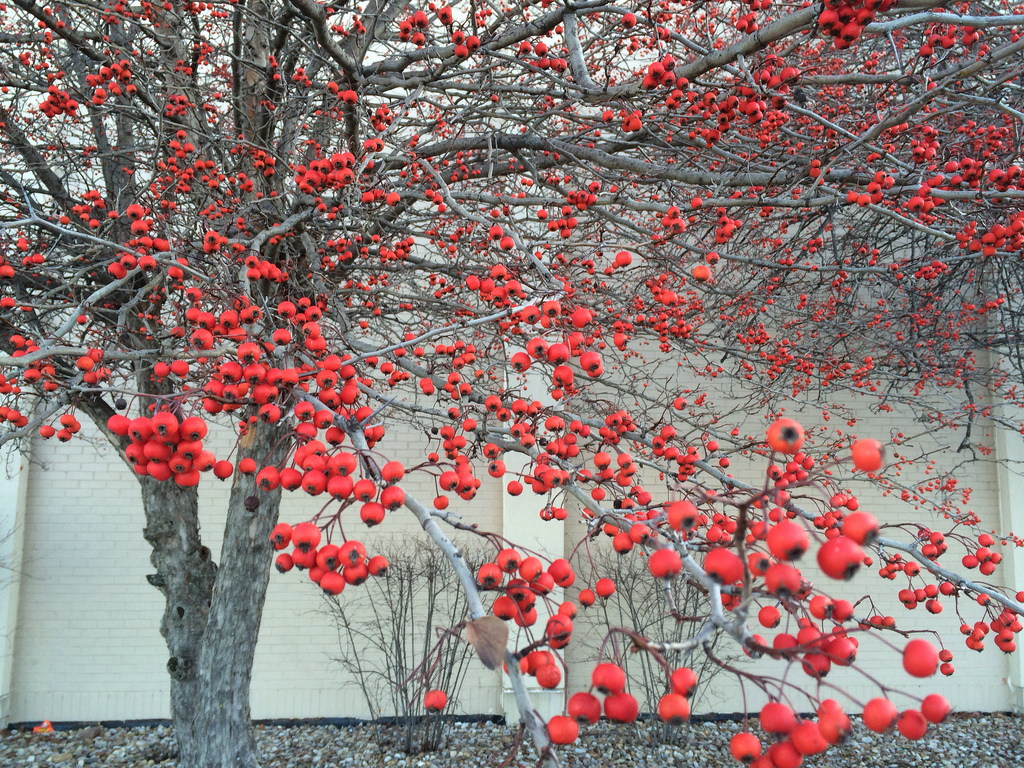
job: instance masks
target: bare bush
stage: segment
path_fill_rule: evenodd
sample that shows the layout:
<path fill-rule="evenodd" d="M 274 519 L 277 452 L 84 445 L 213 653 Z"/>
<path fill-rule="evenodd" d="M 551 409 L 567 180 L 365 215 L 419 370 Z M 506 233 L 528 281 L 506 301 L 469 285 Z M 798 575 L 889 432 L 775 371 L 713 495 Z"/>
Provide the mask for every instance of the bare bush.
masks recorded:
<path fill-rule="evenodd" d="M 452 716 L 428 712 L 424 707 L 423 690 L 434 687 L 448 692 L 449 712 L 458 708 L 459 694 L 465 679 L 472 648 L 460 640 L 456 628 L 469 617 L 468 605 L 455 571 L 442 552 L 419 540 L 396 542 L 383 551 L 390 564 L 385 578 L 368 580 L 365 589 L 325 598 L 327 609 L 337 625 L 340 655 L 335 658 L 361 692 L 372 717 L 378 725 L 401 724 L 402 730 L 374 729 L 379 742 L 392 742 L 388 734 L 399 734 L 401 748 L 410 753 L 438 750 L 443 741 Z M 467 560 L 476 562 L 482 559 L 467 552 Z"/>
<path fill-rule="evenodd" d="M 690 581 L 678 579 L 665 584 L 648 578 L 646 560 L 601 549 L 593 553 L 591 561 L 596 578 L 610 578 L 616 583 L 616 592 L 579 616 L 578 622 L 589 624 L 598 636 L 609 638 L 608 642 L 616 642 L 615 628 L 628 627 L 641 636 L 662 639 L 666 645 L 679 644 L 697 635 L 702 625 L 700 618 L 708 611 L 708 595 Z M 653 716 L 657 711 L 659 699 L 666 693 L 666 673 L 650 653 L 621 654 L 629 683 L 628 687 L 638 699 L 641 713 Z M 696 654 L 692 651 L 667 651 L 662 655 L 672 667 L 691 666 L 698 675 L 699 685 L 690 700 L 696 705 L 706 694 L 710 683 L 721 668 L 709 660 L 707 654 Z M 713 635 L 706 645 L 706 650 L 714 650 L 719 638 Z M 663 740 L 668 740 L 671 732 L 666 728 L 661 731 Z M 595 647 L 595 654 L 586 661 L 597 660 L 599 652 Z"/>

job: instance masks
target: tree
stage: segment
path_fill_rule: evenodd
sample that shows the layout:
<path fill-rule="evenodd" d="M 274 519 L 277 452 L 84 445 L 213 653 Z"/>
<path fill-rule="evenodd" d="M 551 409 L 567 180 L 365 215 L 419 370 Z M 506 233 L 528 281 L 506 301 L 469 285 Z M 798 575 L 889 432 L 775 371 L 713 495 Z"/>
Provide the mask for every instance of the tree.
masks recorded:
<path fill-rule="evenodd" d="M 16 0 L 5 11 L 0 113 L 4 262 L 0 269 L 4 442 L 37 434 L 72 440 L 82 412 L 100 426 L 140 480 L 170 656 L 173 719 L 184 766 L 256 765 L 248 708 L 248 677 L 274 543 L 332 593 L 384 566 L 354 544 L 338 553 L 323 546 L 352 507 L 371 526 L 404 505 L 458 569 L 474 617 L 466 635 L 490 662 L 502 633 L 484 618 L 492 609 L 529 626 L 538 594 L 574 578 L 571 563 L 525 564 L 506 546 L 487 585 L 526 565 L 529 583 L 505 583 L 491 610 L 442 526 L 472 527 L 445 513 L 448 494 L 471 498 L 484 471 L 501 478 L 509 451 L 527 460 L 508 492 L 532 486 L 545 516 L 561 519 L 571 498 L 598 532 L 636 537 L 657 577 L 689 578 L 707 593 L 709 609 L 697 641 L 723 633 L 747 649 L 820 670 L 832 660 L 817 640 L 768 650 L 745 621 L 768 598 L 845 628 L 853 614 L 814 602 L 789 558 L 806 542 L 835 576 L 854 570 L 877 531 L 840 489 L 850 440 L 836 431 L 811 435 L 780 417 L 788 402 L 810 395 L 840 405 L 854 396 L 882 411 L 904 402 L 940 429 L 958 430 L 962 452 L 973 452 L 972 425 L 984 418 L 1020 430 L 1007 407 L 1021 402 L 1019 254 L 1024 246 L 1019 140 L 1021 9 L 1010 5 L 867 2 L 615 5 L 605 2 L 424 5 L 375 0 L 357 8 L 312 0 L 61 4 Z M 854 442 L 855 465 L 907 499 L 917 526 L 884 543 L 893 569 L 920 568 L 952 594 L 971 598 L 1005 650 L 1020 627 L 1021 599 L 939 567 L 948 543 L 967 546 L 987 577 L 1000 556 L 964 533 L 975 520 L 948 495 L 929 499 L 882 468 L 877 444 Z M 543 723 L 529 704 L 517 657 L 568 641 L 568 616 L 504 654 L 526 723 L 539 750 L 573 735 L 571 720 Z M 203 471 L 233 482 L 224 547 L 217 564 L 199 539 L 197 485 Z M 413 468 L 389 462 L 385 418 L 430 421 L 440 434 Z M 282 488 L 335 499 L 311 525 L 277 526 Z M 207 425 L 221 419 L 239 431 L 234 463 L 203 449 Z M 725 473 L 745 453 L 768 463 L 768 479 L 752 487 Z M 404 472 L 435 474 L 440 492 L 430 504 L 401 491 Z M 691 382 L 737 395 L 744 408 L 722 413 Z M 769 435 L 739 433 L 740 413 L 771 414 Z M 930 503 L 951 517 L 943 535 L 917 509 Z M 793 499 L 794 491 L 814 488 L 826 502 L 819 510 Z M 683 717 L 682 683 L 667 703 L 668 719 Z M 774 765 L 791 760 L 796 736 L 774 749 Z M 838 739 L 843 720 L 827 707 L 821 719 Z M 610 697 L 612 716 L 629 717 L 630 700 Z M 630 637 L 635 646 L 660 655 L 657 638 Z M 776 508 L 807 522 L 783 526 Z M 921 714 L 900 720 L 912 734 Z"/>

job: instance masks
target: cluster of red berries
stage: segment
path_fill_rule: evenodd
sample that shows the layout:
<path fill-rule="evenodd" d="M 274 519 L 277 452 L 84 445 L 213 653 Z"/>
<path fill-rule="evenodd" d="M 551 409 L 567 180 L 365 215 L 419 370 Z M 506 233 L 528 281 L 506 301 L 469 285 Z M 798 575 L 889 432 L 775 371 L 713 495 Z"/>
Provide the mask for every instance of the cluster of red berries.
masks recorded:
<path fill-rule="evenodd" d="M 519 664 L 521 673 L 533 677 L 541 688 L 550 690 L 556 688 L 562 680 L 562 673 L 555 656 L 552 652 L 544 650 L 536 650 L 529 653 L 521 659 Z M 568 620 L 571 627 L 571 619 L 565 614 L 555 614 L 563 620 Z"/>
<path fill-rule="evenodd" d="M 354 181 L 355 177 L 353 169 L 355 158 L 349 151 L 332 154 L 329 158 L 321 158 L 310 161 L 308 168 L 304 165 L 297 165 L 295 172 L 294 182 L 300 190 L 310 195 L 332 189 L 341 189 Z"/>
<path fill-rule="evenodd" d="M 849 736 L 852 726 L 850 719 L 836 700 L 826 699 L 821 702 L 816 711 L 816 719 L 800 719 L 790 707 L 781 702 L 772 701 L 765 704 L 758 715 L 762 729 L 777 740 L 765 749 L 759 739 L 748 731 L 732 736 L 729 753 L 738 761 L 752 768 L 798 768 L 806 757 L 823 753 L 830 747 L 841 743 Z M 920 709 L 908 709 L 900 713 L 889 699 L 881 698 L 872 699 L 863 709 L 863 718 L 866 726 L 872 730 L 881 733 L 888 731 L 895 725 L 898 731 L 907 738 L 918 740 L 926 734 L 928 723 L 942 723 L 950 710 L 949 702 L 941 695 L 931 694 L 923 700 Z"/>
<path fill-rule="evenodd" d="M 886 12 L 895 4 L 897 0 L 865 0 L 861 3 L 857 0 L 840 2 L 836 0 L 826 0 L 825 8 L 819 16 L 818 23 L 824 32 L 834 38 L 835 48 L 842 49 L 848 47 L 861 36 L 865 27 L 874 20 L 876 12 Z"/>
<path fill-rule="evenodd" d="M 520 44 L 518 51 L 520 56 L 524 56 L 532 52 L 536 57 L 533 63 L 537 68 L 545 70 L 550 68 L 556 72 L 564 72 L 568 67 L 568 63 L 566 59 L 552 55 L 554 52 L 545 41 L 540 41 L 534 44 L 527 40 L 523 40 Z M 565 52 L 564 47 L 561 52 Z"/>
<path fill-rule="evenodd" d="M 605 662 L 597 665 L 591 674 L 592 691 L 596 691 L 604 697 L 603 702 L 590 691 L 582 691 L 575 694 L 568 700 L 567 715 L 556 715 L 548 721 L 548 732 L 554 744 L 569 744 L 577 738 L 580 725 L 596 723 L 602 712 L 613 722 L 627 723 L 635 721 L 639 714 L 638 700 L 626 691 L 627 677 L 622 667 L 615 663 Z M 673 671 L 669 678 L 669 692 L 660 698 L 658 706 L 659 719 L 671 725 L 680 725 L 690 718 L 689 699 L 696 690 L 698 679 L 693 670 L 687 667 L 680 667 Z"/>
<path fill-rule="evenodd" d="M 979 549 L 962 557 L 962 565 L 969 569 L 978 568 L 981 573 L 986 576 L 991 575 L 1002 559 L 1002 555 L 990 549 L 996 541 L 990 534 L 984 533 L 978 537 Z"/>
<path fill-rule="evenodd" d="M 324 592 L 333 595 L 338 595 L 349 585 L 360 585 L 370 576 L 385 576 L 389 564 L 386 558 L 380 555 L 367 557 L 365 546 L 358 540 L 348 540 L 340 546 L 328 543 L 321 546 L 322 534 L 320 528 L 311 522 L 304 522 L 293 527 L 285 523 L 278 523 L 269 537 L 275 550 L 283 550 L 291 544 L 293 548 L 292 552 L 279 554 L 275 562 L 278 572 L 285 573 L 295 567 L 308 570 L 310 580 L 319 585 Z"/>
<path fill-rule="evenodd" d="M 527 352 L 516 352 L 509 361 L 515 371 L 522 372 L 529 370 L 534 360 L 545 361 L 555 366 L 552 375 L 552 381 L 556 390 L 572 390 L 574 382 L 574 373 L 567 364 L 575 354 L 579 358 L 578 364 L 589 377 L 593 378 L 602 375 L 604 371 L 601 355 L 595 350 L 584 351 L 579 345 L 577 339 L 573 338 L 578 344 L 572 346 L 568 343 L 558 342 L 550 345 L 543 339 L 538 337 L 529 341 L 526 346 Z"/>
<path fill-rule="evenodd" d="M 180 486 L 189 487 L 198 484 L 201 472 L 213 470 L 215 475 L 223 479 L 231 475 L 234 469 L 228 461 L 217 461 L 212 452 L 204 448 L 203 441 L 209 429 L 202 418 L 191 416 L 179 421 L 175 414 L 167 411 L 159 411 L 150 418 L 142 417 L 132 419 L 120 414 L 114 414 L 108 419 L 107 426 L 116 435 L 130 437 L 131 441 L 125 450 L 126 457 L 138 475 L 148 476 L 160 481 L 172 480 Z"/>
<path fill-rule="evenodd" d="M 553 560 L 546 569 L 538 558 L 532 556 L 524 558 L 514 549 L 508 548 L 500 551 L 495 560 L 481 565 L 477 575 L 478 583 L 485 589 L 502 589 L 504 593 L 496 598 L 492 606 L 493 615 L 504 620 L 511 620 L 520 626 L 531 626 L 537 622 L 536 597 L 547 595 L 556 587 L 570 587 L 575 581 L 575 573 L 567 560 L 560 558 Z M 567 621 L 554 616 L 549 620 L 546 631 L 550 642 L 552 637 L 564 635 L 565 643 L 557 639 L 553 647 L 564 647 L 572 630 L 572 619 L 575 614 L 575 607 L 570 603 L 565 603 L 559 610 L 559 615 L 565 617 Z M 518 574 L 504 583 L 505 575 Z"/>
<path fill-rule="evenodd" d="M 1007 609 L 1003 609 L 999 615 L 990 622 L 980 621 L 975 622 L 973 627 L 967 624 L 961 625 L 960 631 L 966 637 L 965 644 L 968 648 L 979 652 L 984 649 L 984 639 L 990 632 L 995 634 L 994 644 L 1005 653 L 1013 653 L 1016 649 L 1015 635 L 1019 634 L 1023 627 L 1021 617 Z M 1019 592 L 1016 596 L 1017 601 L 1024 601 L 1024 592 Z"/>
<path fill-rule="evenodd" d="M 72 98 L 69 93 L 60 89 L 55 85 L 50 84 L 47 90 L 47 97 L 39 105 L 39 109 L 46 117 L 51 118 L 64 114 L 72 117 L 76 116 L 79 105 L 78 101 Z"/>

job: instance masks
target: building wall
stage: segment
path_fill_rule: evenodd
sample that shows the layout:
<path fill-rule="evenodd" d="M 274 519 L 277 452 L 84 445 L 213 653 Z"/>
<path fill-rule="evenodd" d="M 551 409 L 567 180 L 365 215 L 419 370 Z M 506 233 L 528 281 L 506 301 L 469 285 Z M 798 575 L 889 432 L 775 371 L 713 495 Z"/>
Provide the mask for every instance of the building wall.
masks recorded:
<path fill-rule="evenodd" d="M 961 622 L 952 598 L 941 598 L 945 609 L 938 616 L 927 613 L 922 603 L 911 612 L 900 603 L 897 593 L 909 583 L 902 573 L 892 582 L 878 576 L 878 552 L 871 552 L 876 566 L 862 568 L 850 582 L 838 582 L 822 574 L 815 563 L 813 548 L 798 565 L 815 589 L 835 599 L 857 600 L 869 594 L 875 611 L 868 611 L 862 602 L 856 616 L 866 616 L 874 612 L 895 617 L 901 630 L 934 630 L 954 655 L 954 676 L 914 679 L 903 670 L 898 649 L 907 641 L 898 633 L 859 633 L 858 670 L 833 667 L 823 682 L 822 697 L 832 696 L 855 711 L 856 705 L 880 695 L 876 681 L 919 698 L 933 692 L 943 693 L 960 711 L 1005 711 L 1021 707 L 1020 671 L 1021 651 L 1008 657 L 993 646 L 991 634 L 981 654 L 967 649 L 959 630 Z M 957 493 L 972 489 L 966 508 L 975 511 L 983 521 L 977 530 L 966 530 L 968 537 L 986 530 L 1006 532 L 1024 530 L 1024 503 L 1020 498 L 1000 505 L 999 475 L 1007 482 L 1017 480 L 1024 464 L 1010 465 L 995 462 L 994 435 L 981 427 L 974 430 L 974 444 L 979 460 L 960 469 Z M 883 525 L 916 521 L 946 532 L 951 524 L 941 515 L 901 500 L 899 490 L 886 495 L 865 478 L 843 487 L 856 493 L 862 510 L 875 514 Z M 744 698 L 751 709 L 759 708 L 767 697 L 758 687 L 730 672 L 721 670 L 709 676 L 709 687 L 695 705 L 696 713 L 742 711 Z M 577 632 L 586 632 L 573 643 L 574 660 L 568 682 L 571 691 L 587 688 L 597 657 L 596 650 L 609 625 L 596 605 L 576 622 Z M 928 476 L 921 472 L 928 459 L 893 476 L 896 481 L 935 477 L 941 468 L 962 461 L 963 455 L 937 453 L 949 446 L 943 440 L 955 439 L 958 445 L 962 435 L 942 432 L 937 435 L 923 434 L 915 438 L 915 452 L 905 448 L 904 456 L 924 454 L 937 461 Z M 857 410 L 856 435 L 887 441 L 903 430 L 908 436 L 923 430 L 906 408 L 891 414 Z M 720 646 L 727 662 L 740 670 L 798 683 L 813 693 L 814 686 L 798 664 L 788 665 L 767 658 L 754 662 L 737 653 L 734 643 Z M 1007 560 L 989 579 L 959 566 L 964 550 L 953 543 L 943 562 L 956 572 L 994 584 L 1015 584 L 1014 590 L 1024 589 L 1021 574 L 1014 574 L 1013 546 L 999 549 Z M 765 481 L 766 459 L 735 457 L 727 472 L 751 485 L 761 486 Z M 820 406 L 809 404 L 805 409 L 786 412 L 810 430 L 831 424 L 823 420 Z M 741 434 L 758 434 L 763 423 L 734 411 L 728 425 L 739 425 Z M 752 631 L 763 635 L 770 642 L 777 633 L 797 631 L 794 618 L 773 630 L 762 629 L 756 620 L 756 608 L 751 617 Z M 585 534 L 585 525 L 577 519 L 566 524 L 566 551 L 570 551 Z M 978 606 L 968 599 L 960 601 L 963 618 L 970 624 L 984 617 Z M 603 534 L 589 548 L 597 564 L 613 550 Z M 806 491 L 807 499 L 794 498 L 806 509 L 815 509 L 813 499 L 828 498 L 820 492 Z M 913 528 L 883 531 L 884 536 L 909 542 Z M 808 701 L 789 689 L 790 703 L 802 711 L 813 710 Z M 569 593 L 574 599 L 580 588 L 593 585 L 593 579 L 588 583 L 578 582 Z M 911 699 L 892 694 L 899 707 L 912 705 Z M 926 582 L 918 578 L 912 586 L 921 587 Z M 1011 441 L 1021 442 L 1021 435 L 1010 435 Z M 577 571 L 588 572 L 584 564 L 577 564 Z M 701 653 L 692 663 L 703 663 Z M 1024 442 L 1019 454 L 1024 459 Z"/>
<path fill-rule="evenodd" d="M 9 664 L 7 717 L 11 721 L 78 721 L 164 718 L 168 716 L 167 652 L 158 630 L 163 596 L 147 583 L 149 550 L 140 533 L 144 524 L 137 484 L 91 425 L 83 426 L 85 438 L 65 445 L 50 441 L 35 441 L 31 464 L 19 477 L 26 490 L 19 531 L 21 565 L 7 589 L 14 589 L 16 615 L 7 619 Z M 361 694 L 336 662 L 340 638 L 319 591 L 296 571 L 271 577 L 253 674 L 252 713 L 255 718 L 365 717 L 368 713 Z M 899 666 L 899 656 L 874 637 L 863 639 L 860 658 L 865 673 L 910 694 L 943 693 L 961 710 L 1007 710 L 1019 699 L 1019 664 L 991 647 L 977 655 L 963 646 L 952 601 L 937 620 L 921 608 L 910 614 L 896 600 L 900 582 L 881 583 L 874 569 L 864 569 L 852 582 L 841 584 L 817 577 L 810 561 L 804 567 L 811 580 L 834 597 L 856 598 L 871 592 L 877 610 L 897 617 L 903 627 L 937 629 L 955 655 L 956 676 L 920 681 L 908 678 Z M 503 499 L 499 483 L 486 483 L 472 503 L 452 505 L 485 530 L 501 532 L 513 540 L 525 532 L 551 553 L 571 552 L 585 533 L 579 523 L 536 523 L 539 504 L 524 496 L 512 503 Z M 969 502 L 990 528 L 1006 530 L 1006 520 L 1000 521 L 999 470 L 993 462 L 969 465 L 960 484 L 974 488 Z M 504 710 L 501 679 L 472 658 L 460 710 L 466 713 L 501 714 Z M 596 606 L 577 622 L 580 635 L 570 647 L 569 692 L 585 687 L 593 664 L 595 643 L 600 623 Z M 201 485 L 203 539 L 215 552 L 219 551 L 228 486 L 206 477 Z M 416 521 L 401 511 L 390 514 L 378 534 L 362 536 L 369 548 L 399 546 L 422 534 Z M 840 701 L 863 701 L 876 695 L 878 689 L 860 673 L 834 669 L 825 685 Z M 698 711 L 740 711 L 744 701 L 735 675 L 718 674 Z M 909 506 L 862 483 L 855 487 L 863 507 L 887 522 L 908 519 Z M 423 436 L 410 428 L 395 426 L 389 444 L 393 457 L 410 463 L 422 454 Z M 301 494 L 285 494 L 281 518 L 294 523 L 309 517 L 320 505 Z M 864 413 L 857 424 L 858 434 L 887 440 L 895 422 L 893 416 Z M 741 668 L 806 682 L 799 668 L 785 670 L 776 662 L 748 663 Z M 764 462 L 735 462 L 730 472 L 751 482 L 762 482 Z M 420 479 L 405 486 L 429 503 L 435 491 Z M 225 454 L 231 436 L 223 432 L 216 436 L 215 453 Z M 570 597 L 590 578 L 590 569 L 583 565 Z M 755 688 L 747 684 L 747 703 L 754 708 L 762 701 Z M 963 613 L 972 623 L 977 617 L 976 606 L 966 605 Z M 358 519 L 348 530 L 351 535 L 367 533 Z M 1022 514 L 1018 508 L 1012 513 L 1020 530 Z M 894 634 L 889 641 L 899 647 L 903 638 Z M 999 570 L 993 580 L 1013 578 Z M 991 446 L 993 438 L 982 435 L 982 445 Z M 350 586 L 342 599 L 356 599 Z M 808 709 L 807 703 L 792 699 L 797 708 Z M 560 694 L 547 703 L 557 708 Z"/>
<path fill-rule="evenodd" d="M 14 722 L 46 719 L 79 721 L 168 718 L 167 648 L 158 630 L 164 599 L 144 578 L 155 569 L 149 564 L 149 548 L 142 536 L 144 520 L 137 483 L 92 425 L 83 421 L 86 440 L 63 444 L 36 440 L 27 477 L 28 490 L 9 719 Z M 338 656 L 339 634 L 321 593 L 304 574 L 294 570 L 286 575 L 272 573 L 255 657 L 252 687 L 253 718 L 366 717 L 364 699 L 332 660 Z M 400 547 L 423 535 L 414 517 L 392 512 L 376 534 L 369 532 L 357 517 L 345 528 L 349 536 L 360 538 L 372 554 L 379 546 Z M 203 541 L 217 554 L 221 544 L 229 485 L 208 477 L 199 485 Z M 500 702 L 500 678 L 473 659 L 461 706 L 466 712 L 497 713 Z M 486 528 L 501 528 L 497 483 L 485 483 L 472 503 L 452 503 L 451 510 L 469 513 Z M 302 493 L 283 495 L 281 519 L 294 523 L 309 518 L 321 505 Z M 394 458 L 412 463 L 416 456 L 412 434 L 409 441 L 395 440 Z M 415 480 L 404 487 L 430 501 L 436 492 Z M 226 454 L 231 436 L 221 433 L 214 444 L 218 456 Z M 341 598 L 357 599 L 359 588 L 350 586 Z"/>

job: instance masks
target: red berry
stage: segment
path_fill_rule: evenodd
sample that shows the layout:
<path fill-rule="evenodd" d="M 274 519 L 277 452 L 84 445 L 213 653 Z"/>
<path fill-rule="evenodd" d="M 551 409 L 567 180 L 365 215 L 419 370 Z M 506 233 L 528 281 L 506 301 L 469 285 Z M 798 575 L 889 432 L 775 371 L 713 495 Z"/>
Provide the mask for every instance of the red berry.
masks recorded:
<path fill-rule="evenodd" d="M 676 693 L 670 693 L 662 696 L 658 705 L 658 714 L 660 719 L 665 722 L 677 726 L 688 720 L 690 715 L 690 706 L 688 700 L 683 696 Z"/>
<path fill-rule="evenodd" d="M 539 559 L 531 556 L 522 560 L 519 567 L 519 576 L 528 582 L 533 582 L 543 570 L 543 565 Z"/>
<path fill-rule="evenodd" d="M 286 523 L 279 523 L 273 530 L 270 535 L 271 540 L 275 549 L 278 550 L 285 548 L 291 541 L 292 533 L 292 527 Z"/>
<path fill-rule="evenodd" d="M 758 613 L 758 620 L 762 626 L 769 629 L 777 627 L 781 620 L 781 615 L 779 610 L 774 606 L 763 606 Z"/>
<path fill-rule="evenodd" d="M 783 418 L 773 423 L 767 431 L 767 439 L 770 447 L 775 451 L 786 454 L 793 454 L 800 450 L 805 438 L 804 428 L 793 419 Z"/>
<path fill-rule="evenodd" d="M 599 700 L 591 694 L 586 692 L 579 692 L 570 697 L 567 707 L 568 714 L 578 723 L 586 723 L 593 724 L 600 718 L 601 712 L 601 705 Z"/>
<path fill-rule="evenodd" d="M 666 509 L 666 517 L 671 527 L 676 530 L 689 530 L 695 526 L 699 517 L 699 513 L 696 507 L 690 501 L 680 501 L 670 504 Z"/>
<path fill-rule="evenodd" d="M 734 759 L 747 765 L 751 763 L 761 755 L 762 747 L 758 738 L 749 732 L 744 732 L 734 735 L 730 742 L 730 751 Z"/>
<path fill-rule="evenodd" d="M 773 556 L 780 560 L 790 561 L 799 559 L 807 550 L 809 543 L 809 537 L 803 526 L 788 519 L 784 519 L 771 528 L 766 537 L 766 542 Z"/>
<path fill-rule="evenodd" d="M 797 725 L 791 734 L 791 739 L 794 746 L 801 755 L 812 755 L 819 754 L 827 750 L 829 744 L 823 736 L 817 723 L 810 721 L 804 721 Z"/>
<path fill-rule="evenodd" d="M 848 737 L 852 730 L 852 724 L 848 716 L 838 707 L 825 711 L 819 706 L 819 721 L 817 725 L 819 732 L 826 742 L 833 745 L 841 743 Z"/>
<path fill-rule="evenodd" d="M 939 662 L 938 651 L 929 641 L 918 638 L 909 641 L 903 651 L 903 665 L 905 670 L 913 676 L 922 678 L 932 676 L 937 669 Z"/>
<path fill-rule="evenodd" d="M 897 717 L 898 712 L 893 702 L 886 698 L 876 698 L 869 701 L 865 706 L 863 712 L 863 721 L 870 730 L 881 733 L 889 729 Z"/>
<path fill-rule="evenodd" d="M 333 595 L 338 595 L 343 591 L 346 585 L 346 581 L 343 575 L 333 571 L 325 572 L 318 583 L 325 593 Z"/>
<path fill-rule="evenodd" d="M 688 698 L 692 695 L 696 688 L 698 683 L 698 679 L 696 674 L 690 667 L 680 667 L 672 672 L 670 680 L 672 692 Z"/>
<path fill-rule="evenodd" d="M 622 668 L 615 664 L 611 663 L 601 663 L 596 666 L 592 673 L 592 684 L 602 693 L 606 695 L 618 693 L 622 692 L 625 688 L 626 682 L 626 675 Z"/>
<path fill-rule="evenodd" d="M 624 723 L 634 722 L 639 714 L 639 708 L 637 700 L 630 694 L 623 692 L 619 692 L 606 697 L 604 704 L 605 714 L 612 721 Z"/>
<path fill-rule="evenodd" d="M 500 569 L 508 573 L 513 573 L 517 571 L 522 561 L 521 556 L 514 550 L 509 548 L 500 551 L 496 559 L 497 564 Z"/>
<path fill-rule="evenodd" d="M 883 466 L 884 460 L 884 447 L 879 441 L 871 439 L 862 439 L 854 442 L 851 448 L 852 459 L 855 467 L 859 470 L 865 472 L 875 472 Z"/>
<path fill-rule="evenodd" d="M 851 538 L 844 536 L 838 536 L 824 543 L 819 550 L 817 559 L 819 566 L 824 573 L 832 578 L 848 580 L 855 574 L 862 564 L 864 557 L 864 553 L 860 546 Z"/>
<path fill-rule="evenodd" d="M 681 558 L 677 551 L 671 547 L 665 547 L 654 552 L 648 559 L 648 566 L 651 573 L 655 578 L 666 578 L 674 576 L 680 572 L 682 568 L 682 563 Z"/>
<path fill-rule="evenodd" d="M 930 694 L 922 701 L 921 712 L 929 722 L 936 724 L 942 723 L 946 718 L 951 709 L 950 702 L 943 696 L 939 694 Z"/>
<path fill-rule="evenodd" d="M 292 530 L 291 539 L 296 549 L 304 553 L 315 550 L 318 546 L 321 540 L 321 531 L 316 525 L 310 522 L 304 522 L 296 525 Z"/>
<path fill-rule="evenodd" d="M 447 703 L 447 694 L 442 690 L 435 689 L 427 691 L 424 697 L 424 707 L 429 711 L 434 712 L 438 712 L 444 709 Z"/>
<path fill-rule="evenodd" d="M 709 576 L 724 584 L 731 584 L 740 580 L 743 576 L 744 565 L 742 560 L 733 550 L 723 547 L 719 547 L 710 550 L 705 557 L 704 568 Z"/>
<path fill-rule="evenodd" d="M 779 702 L 769 702 L 760 710 L 760 719 L 762 728 L 769 733 L 787 735 L 796 727 L 796 719 L 792 710 L 787 706 Z"/>
<path fill-rule="evenodd" d="M 900 733 L 905 737 L 911 740 L 918 740 L 924 737 L 927 731 L 928 723 L 925 717 L 920 711 L 914 710 L 907 710 L 901 713 L 897 723 L 897 727 Z"/>
<path fill-rule="evenodd" d="M 865 512 L 858 511 L 846 516 L 843 520 L 842 534 L 860 544 L 869 545 L 877 536 L 879 532 L 879 524 L 875 516 Z"/>
<path fill-rule="evenodd" d="M 561 671 L 556 664 L 549 663 L 541 666 L 536 670 L 535 676 L 540 687 L 547 689 L 551 689 L 556 688 L 561 681 L 562 677 Z"/>
<path fill-rule="evenodd" d="M 556 715 L 551 718 L 548 723 L 548 734 L 554 744 L 561 745 L 569 744 L 573 742 L 577 739 L 579 731 L 579 724 L 573 718 L 560 715 Z"/>
<path fill-rule="evenodd" d="M 766 757 L 770 764 L 776 768 L 799 768 L 802 762 L 803 758 L 791 741 L 786 740 L 772 745 L 767 750 Z"/>

